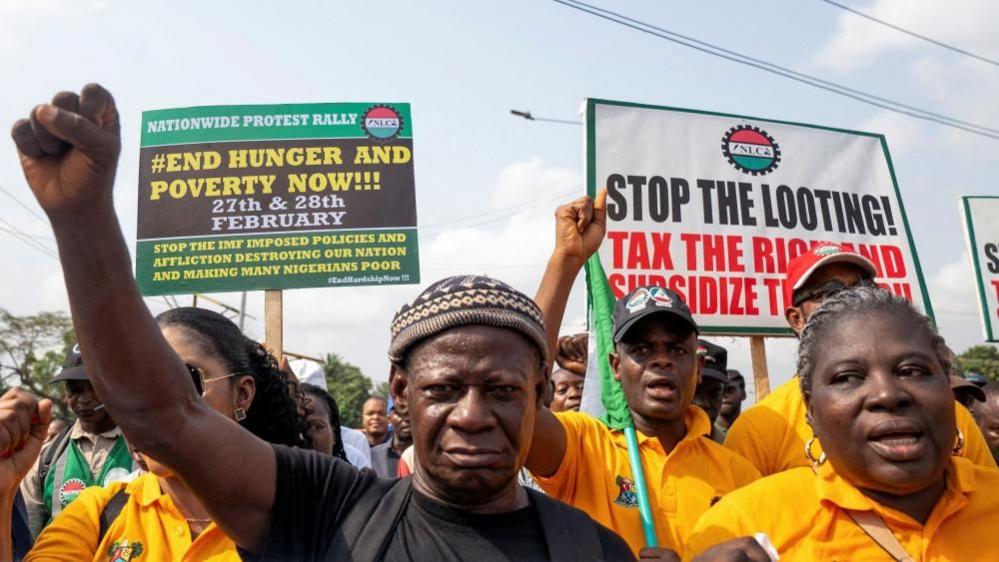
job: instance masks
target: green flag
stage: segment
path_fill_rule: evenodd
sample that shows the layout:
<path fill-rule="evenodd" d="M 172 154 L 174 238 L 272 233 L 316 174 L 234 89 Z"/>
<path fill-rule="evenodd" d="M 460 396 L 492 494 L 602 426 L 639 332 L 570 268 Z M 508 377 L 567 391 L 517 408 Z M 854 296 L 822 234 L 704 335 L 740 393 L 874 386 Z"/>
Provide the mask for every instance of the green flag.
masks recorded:
<path fill-rule="evenodd" d="M 590 371 L 599 376 L 601 401 L 605 409 L 600 420 L 613 429 L 618 430 L 634 426 L 630 411 L 620 383 L 614 379 L 607 356 L 614 350 L 612 313 L 616 302 L 598 255 L 594 254 L 586 263 L 586 267 L 590 324 L 596 346 L 595 361 L 597 369 Z"/>
<path fill-rule="evenodd" d="M 608 358 L 614 348 L 613 335 L 613 312 L 616 301 L 597 253 L 588 258 L 586 266 L 591 337 L 590 341 L 595 342 L 596 354 L 591 354 L 586 385 L 592 384 L 591 372 L 599 376 L 601 401 L 605 410 L 601 420 L 613 430 L 623 430 L 626 440 L 632 476 L 635 483 L 640 515 L 647 546 L 656 547 L 658 543 L 651 511 L 648 492 L 633 420 L 621 384 L 614 378 Z"/>

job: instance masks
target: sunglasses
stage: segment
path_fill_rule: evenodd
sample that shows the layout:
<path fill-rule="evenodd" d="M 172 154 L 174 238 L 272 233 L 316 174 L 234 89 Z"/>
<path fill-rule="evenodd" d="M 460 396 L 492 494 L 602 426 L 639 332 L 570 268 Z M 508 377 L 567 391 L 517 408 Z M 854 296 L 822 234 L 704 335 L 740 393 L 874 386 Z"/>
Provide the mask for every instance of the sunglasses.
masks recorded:
<path fill-rule="evenodd" d="M 855 284 L 847 284 L 837 280 L 832 280 L 812 290 L 795 294 L 792 303 L 794 307 L 799 307 L 807 301 L 816 300 L 820 301 L 837 293 L 847 289 L 858 287 L 867 287 L 872 288 L 877 286 L 873 279 L 867 278 L 860 278 Z"/>
<path fill-rule="evenodd" d="M 207 382 L 225 379 L 240 375 L 240 373 L 232 373 L 224 376 L 212 378 L 206 378 L 204 371 L 199 368 L 189 364 L 185 364 L 190 374 L 195 387 L 199 395 L 204 395 Z"/>

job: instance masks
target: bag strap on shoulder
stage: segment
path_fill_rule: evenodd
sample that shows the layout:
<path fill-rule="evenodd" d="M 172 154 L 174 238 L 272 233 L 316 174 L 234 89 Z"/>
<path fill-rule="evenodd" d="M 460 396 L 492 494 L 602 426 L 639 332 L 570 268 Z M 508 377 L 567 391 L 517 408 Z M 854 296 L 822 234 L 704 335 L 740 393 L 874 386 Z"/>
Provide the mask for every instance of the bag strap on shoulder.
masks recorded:
<path fill-rule="evenodd" d="M 890 555 L 895 562 L 914 562 L 913 558 L 909 555 L 881 517 L 873 511 L 865 511 L 844 509 L 848 516 L 877 544 Z M 812 471 L 818 475 L 818 469 L 812 464 Z"/>
<path fill-rule="evenodd" d="M 384 494 L 374 493 L 363 494 L 355 505 L 341 527 L 341 531 L 352 554 L 352 559 L 361 562 L 382 560 L 398 525 L 409 504 L 412 494 L 411 476 L 390 482 L 378 480 L 372 485 L 384 487 Z"/>
<path fill-rule="evenodd" d="M 101 512 L 99 519 L 99 533 L 97 543 L 100 544 L 106 535 L 111 525 L 118 517 L 129 499 L 129 495 L 124 487 L 112 496 Z"/>
<path fill-rule="evenodd" d="M 529 488 L 525 488 L 531 502 L 538 514 L 551 560 L 604 560 L 603 546 L 600 539 L 596 522 L 584 512 Z"/>
<path fill-rule="evenodd" d="M 53 440 L 51 446 L 46 449 L 39 462 L 39 478 L 43 485 L 49 471 L 54 460 L 68 447 L 70 439 L 69 436 L 73 425 L 71 424 L 60 431 Z"/>
<path fill-rule="evenodd" d="M 907 553 L 897 538 L 880 516 L 872 511 L 845 510 L 852 520 L 873 540 L 897 562 L 914 562 L 913 558 Z"/>

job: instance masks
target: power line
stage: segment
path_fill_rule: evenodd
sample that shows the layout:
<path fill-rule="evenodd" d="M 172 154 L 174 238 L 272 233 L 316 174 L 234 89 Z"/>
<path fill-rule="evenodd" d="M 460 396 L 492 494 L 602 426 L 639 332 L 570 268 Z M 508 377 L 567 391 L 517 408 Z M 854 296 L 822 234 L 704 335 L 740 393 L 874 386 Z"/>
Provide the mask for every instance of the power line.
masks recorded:
<path fill-rule="evenodd" d="M 17 204 L 26 210 L 36 218 L 41 221 L 47 225 L 48 221 L 43 217 L 35 210 L 30 207 L 21 201 L 17 198 L 5 188 L 0 184 L 0 190 Z"/>
<path fill-rule="evenodd" d="M 577 0 L 552 0 L 577 10 L 692 49 L 758 69 L 893 112 L 936 123 L 986 137 L 999 140 L 999 130 L 947 116 L 868 93 L 802 73 L 689 37 L 631 18 L 615 12 L 586 4 Z"/>
<path fill-rule="evenodd" d="M 25 233 L 5 219 L 0 216 L 0 221 L 9 226 L 5 227 L 0 226 L 0 230 L 9 234 L 20 241 L 33 248 L 54 259 L 58 259 L 57 254 L 51 249 L 30 237 L 32 236 Z"/>
<path fill-rule="evenodd" d="M 576 185 L 567 190 L 562 191 L 545 198 L 536 200 L 520 205 L 511 206 L 500 209 L 465 216 L 456 219 L 419 227 L 421 231 L 434 230 L 457 225 L 466 228 L 487 224 L 507 218 L 512 214 L 528 211 L 579 192 L 581 185 Z"/>
<path fill-rule="evenodd" d="M 518 116 L 531 121 L 547 122 L 574 125 L 582 125 L 582 122 L 569 120 L 551 118 L 539 117 L 533 116 L 530 111 L 523 111 L 511 109 L 510 112 L 513 115 Z"/>
<path fill-rule="evenodd" d="M 999 61 L 982 56 L 926 36 L 898 26 L 832 0 L 822 0 L 823 2 L 882 25 L 940 47 L 978 60 L 995 66 L 999 66 Z"/>

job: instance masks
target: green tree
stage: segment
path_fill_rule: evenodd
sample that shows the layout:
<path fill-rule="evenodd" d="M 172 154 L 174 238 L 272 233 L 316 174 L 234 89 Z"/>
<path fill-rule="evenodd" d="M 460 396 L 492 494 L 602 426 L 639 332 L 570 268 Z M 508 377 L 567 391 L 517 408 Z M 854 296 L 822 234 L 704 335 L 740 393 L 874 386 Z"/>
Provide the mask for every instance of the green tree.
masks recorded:
<path fill-rule="evenodd" d="M 324 371 L 329 393 L 336 401 L 340 411 L 341 423 L 347 427 L 359 428 L 361 424 L 361 414 L 364 401 L 372 394 L 373 385 L 371 380 L 361 372 L 360 368 L 345 361 L 338 354 L 327 354 L 324 358 Z"/>
<path fill-rule="evenodd" d="M 388 381 L 384 381 L 377 384 L 372 394 L 375 396 L 379 396 L 388 400 L 390 396 L 390 391 Z"/>
<path fill-rule="evenodd" d="M 75 341 L 71 320 L 63 312 L 44 312 L 33 315 L 17 316 L 0 307 L 0 390 L 4 391 L 15 385 L 20 385 L 38 396 L 53 400 L 58 415 L 66 415 L 69 411 L 63 399 L 62 387 L 49 384 L 51 380 L 60 370 L 66 354 Z"/>
<path fill-rule="evenodd" d="M 966 350 L 958 356 L 961 366 L 965 373 L 972 372 L 976 372 L 981 374 L 992 381 L 999 381 L 999 350 L 995 346 L 987 345 L 975 345 Z"/>

